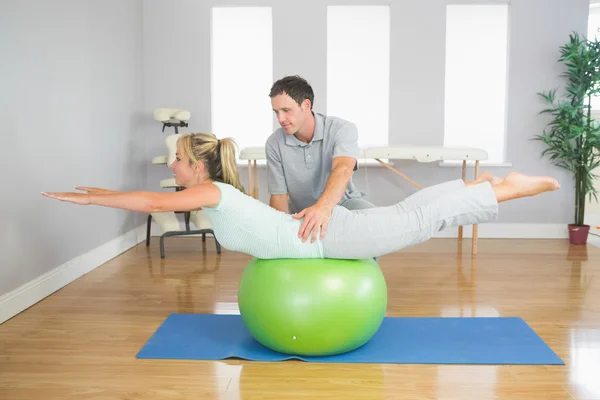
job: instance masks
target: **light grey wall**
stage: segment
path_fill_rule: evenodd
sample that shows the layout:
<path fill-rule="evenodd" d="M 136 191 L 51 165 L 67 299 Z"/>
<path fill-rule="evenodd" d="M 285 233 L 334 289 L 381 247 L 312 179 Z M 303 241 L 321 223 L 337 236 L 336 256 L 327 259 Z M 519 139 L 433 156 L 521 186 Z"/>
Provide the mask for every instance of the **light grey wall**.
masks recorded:
<path fill-rule="evenodd" d="M 146 135 L 140 128 L 142 118 L 142 0 L 136 0 L 68 0 L 40 1 L 5 0 L 0 3 L 0 153 L 3 169 L 2 180 L 0 244 L 0 295 L 5 293 L 111 240 L 141 224 L 140 215 L 106 208 L 77 206 L 49 199 L 40 195 L 40 191 L 70 191 L 76 185 L 100 186 L 120 190 L 144 188 L 147 162 L 145 149 L 138 144 Z"/>
<path fill-rule="evenodd" d="M 287 74 L 301 74 L 311 82 L 316 92 L 315 107 L 316 111 L 326 111 L 326 6 L 336 4 L 391 4 L 390 143 L 394 145 L 443 145 L 444 91 L 445 7 L 451 0 L 379 1 L 375 0 L 305 0 L 301 2 L 265 0 L 213 0 L 200 2 L 191 0 L 174 0 L 167 3 L 160 0 L 144 0 L 144 17 L 145 109 L 159 106 L 170 106 L 191 109 L 192 121 L 189 131 L 210 131 L 210 8 L 215 5 L 253 6 L 266 5 L 273 7 L 274 63 L 274 80 Z M 532 136 L 541 132 L 547 121 L 537 113 L 544 107 L 535 93 L 560 86 L 561 66 L 557 62 L 559 46 L 566 42 L 571 31 L 586 32 L 589 0 L 511 0 L 510 15 L 507 157 L 514 169 L 532 174 L 552 174 L 562 181 L 563 190 L 534 199 L 525 199 L 503 205 L 499 223 L 568 223 L 572 217 L 573 194 L 571 176 L 540 158 L 541 143 L 529 141 Z M 387 205 L 411 193 L 412 187 L 385 169 L 371 167 L 355 173 L 355 182 L 370 194 L 371 201 L 379 205 Z M 460 169 L 407 162 L 396 162 L 400 169 L 418 182 L 427 185 L 460 177 Z M 149 157 L 162 152 L 162 135 L 157 125 L 149 139 Z M 169 173 L 152 166 L 148 166 L 148 185 L 154 187 Z M 267 200 L 264 169 L 260 169 L 260 200 Z M 243 107 L 244 97 L 232 95 L 232 107 Z M 506 174 L 510 168 L 488 168 L 496 174 Z M 247 172 L 242 169 L 242 177 L 246 180 Z"/>
<path fill-rule="evenodd" d="M 71 190 L 74 185 L 92 185 L 124 190 L 144 188 L 158 190 L 158 181 L 171 175 L 164 168 L 148 164 L 152 156 L 165 153 L 160 125 L 151 119 L 151 110 L 157 107 L 178 107 L 190 109 L 193 116 L 188 131 L 210 131 L 210 8 L 214 5 L 272 5 L 274 20 L 274 80 L 288 74 L 301 74 L 311 81 L 316 92 L 315 110 L 326 112 L 326 6 L 332 4 L 391 4 L 391 88 L 390 143 L 441 145 L 443 124 L 444 20 L 446 0 L 393 1 L 353 0 L 304 1 L 246 0 L 134 0 L 126 1 L 58 0 L 51 2 L 24 0 L 6 0 L 0 3 L 0 111 L 1 155 L 5 171 L 3 182 L 0 269 L 0 295 L 9 291 L 143 223 L 142 215 L 103 208 L 79 207 L 42 198 L 40 191 Z M 541 144 L 529 141 L 546 123 L 537 113 L 542 106 L 535 92 L 559 86 L 561 67 L 556 61 L 559 46 L 566 42 L 569 31 L 586 31 L 589 0 L 511 0 L 508 105 L 508 160 L 519 170 L 535 174 L 550 173 L 560 178 L 565 190 L 537 199 L 530 199 L 503 205 L 500 222 L 563 223 L 571 221 L 573 197 L 570 176 L 539 157 Z M 370 193 L 372 202 L 385 206 L 413 192 L 410 186 L 382 168 L 362 168 L 354 177 L 359 186 Z M 457 169 L 401 162 L 396 164 L 411 177 L 426 185 L 458 177 Z M 261 170 L 261 199 L 267 200 L 264 170 Z M 231 97 L 235 105 L 243 106 L 243 94 Z M 492 171 L 503 174 L 507 170 L 499 167 Z"/>

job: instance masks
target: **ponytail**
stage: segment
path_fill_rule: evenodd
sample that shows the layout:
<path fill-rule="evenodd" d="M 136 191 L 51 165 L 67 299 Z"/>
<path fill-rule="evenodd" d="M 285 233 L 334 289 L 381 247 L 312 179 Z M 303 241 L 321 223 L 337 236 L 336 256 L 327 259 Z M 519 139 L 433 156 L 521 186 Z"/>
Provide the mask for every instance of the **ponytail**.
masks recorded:
<path fill-rule="evenodd" d="M 217 149 L 221 163 L 222 178 L 223 182 L 231 185 L 235 187 L 240 191 L 245 192 L 244 188 L 241 183 L 238 170 L 235 159 L 236 149 L 236 142 L 231 138 L 225 138 L 218 141 Z"/>
<path fill-rule="evenodd" d="M 235 158 L 236 154 L 236 142 L 231 138 L 226 138 L 218 140 L 214 134 L 204 133 L 185 134 L 179 138 L 178 143 L 190 159 L 190 165 L 199 162 L 204 164 L 208 172 L 210 179 L 232 185 L 240 191 L 245 192 L 244 188 L 241 184 Z"/>

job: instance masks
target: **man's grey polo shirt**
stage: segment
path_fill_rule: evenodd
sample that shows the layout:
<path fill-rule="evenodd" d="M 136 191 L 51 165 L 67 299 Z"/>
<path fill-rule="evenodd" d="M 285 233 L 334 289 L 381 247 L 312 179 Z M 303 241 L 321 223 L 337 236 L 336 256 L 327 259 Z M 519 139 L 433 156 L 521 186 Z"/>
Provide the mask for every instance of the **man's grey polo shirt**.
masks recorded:
<path fill-rule="evenodd" d="M 356 125 L 340 118 L 328 116 L 318 113 L 314 113 L 315 121 L 315 130 L 313 140 L 309 143 L 302 142 L 293 135 L 289 135 L 281 128 L 277 129 L 266 141 L 268 192 L 272 195 L 288 193 L 290 212 L 295 213 L 315 204 L 323 192 L 332 170 L 332 162 L 334 157 L 341 156 L 354 157 L 357 161 L 354 171 L 358 169 L 359 148 L 357 143 L 358 133 Z M 340 202 L 350 198 L 362 198 L 366 195 L 356 189 L 351 179 Z"/>

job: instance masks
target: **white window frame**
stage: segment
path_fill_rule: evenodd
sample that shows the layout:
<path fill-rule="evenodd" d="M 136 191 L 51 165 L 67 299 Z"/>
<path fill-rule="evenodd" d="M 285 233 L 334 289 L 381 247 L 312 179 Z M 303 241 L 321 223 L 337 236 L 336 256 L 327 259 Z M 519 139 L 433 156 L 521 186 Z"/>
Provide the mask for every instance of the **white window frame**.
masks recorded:
<path fill-rule="evenodd" d="M 327 114 L 348 120 L 356 124 L 358 129 L 358 143 L 361 148 L 367 147 L 388 146 L 390 142 L 390 126 L 389 122 L 390 108 L 390 92 L 391 26 L 391 6 L 387 4 L 376 4 L 372 5 L 327 5 L 327 95 L 326 104 Z M 336 27 L 331 25 L 331 18 L 339 17 L 339 13 L 358 10 L 360 15 L 366 14 L 371 9 L 386 13 L 387 20 L 383 26 L 385 38 L 379 38 L 376 42 L 384 46 L 384 54 L 378 49 L 373 49 L 376 60 L 374 67 L 367 64 L 361 65 L 356 65 L 361 56 L 356 54 L 357 48 L 366 47 L 364 35 L 369 33 L 369 29 L 355 28 L 352 32 L 340 33 Z M 358 68 L 358 75 L 362 71 L 374 74 L 376 80 L 384 80 L 378 89 L 382 92 L 371 97 L 381 99 L 381 104 L 377 104 L 374 110 L 365 109 L 365 102 L 353 102 L 360 94 L 356 96 L 345 92 L 343 82 L 355 78 L 357 74 L 350 74 L 348 66 L 341 67 L 341 70 L 332 70 L 332 58 L 334 62 L 345 63 L 344 58 L 353 58 L 345 64 Z M 365 82 L 354 81 L 355 89 L 360 90 L 361 86 L 372 93 L 374 83 L 372 77 L 365 77 Z M 369 140 L 373 135 L 374 130 L 378 132 L 384 132 L 385 138 L 380 137 L 373 141 Z M 368 126 L 373 119 L 379 119 L 375 124 L 376 128 L 372 129 Z M 332 55 L 332 49 L 342 50 L 340 55 Z M 378 116 L 375 118 L 360 118 L 369 114 Z M 344 99 L 351 99 L 347 105 L 343 103 Z M 339 112 L 339 108 L 348 110 L 345 112 Z M 352 48 L 352 57 L 348 55 Z M 377 25 L 380 30 L 382 25 Z"/>
<path fill-rule="evenodd" d="M 598 18 L 599 22 L 597 26 L 597 30 L 596 34 L 599 40 L 600 38 L 600 1 L 592 2 L 595 0 L 591 0 L 590 3 L 588 21 L 588 29 L 586 33 L 586 36 L 591 39 L 590 36 L 590 27 L 591 17 L 594 16 Z M 600 95 L 593 98 L 592 105 L 593 105 L 592 110 L 592 115 L 596 118 L 600 117 Z"/>
<path fill-rule="evenodd" d="M 505 78 L 504 113 L 504 127 L 502 137 L 502 156 L 501 160 L 486 160 L 480 161 L 480 165 L 484 166 L 503 167 L 510 167 L 513 165 L 506 159 L 507 141 L 507 127 L 508 91 L 509 83 L 508 79 L 509 73 L 509 37 L 510 1 L 506 0 L 475 0 L 471 1 L 467 0 L 449 0 L 446 6 L 448 8 L 454 6 L 477 6 L 502 5 L 507 7 L 506 36 L 506 48 L 505 69 L 506 73 Z M 437 164 L 443 167 L 462 167 L 462 161 L 442 161 Z M 447 110 L 445 106 L 444 119 L 444 144 L 446 141 L 446 126 Z M 475 161 L 468 161 L 467 165 L 473 165 Z M 444 74 L 448 74 L 447 69 Z"/>
<path fill-rule="evenodd" d="M 239 159 L 240 151 L 245 148 L 264 146 L 267 139 L 273 132 L 273 117 L 270 100 L 266 94 L 273 81 L 273 32 L 272 28 L 273 11 L 271 6 L 212 6 L 211 13 L 210 45 L 211 49 L 211 130 L 218 138 L 231 137 L 235 139 L 239 147 L 237 152 L 236 162 L 240 165 L 247 165 L 247 161 Z M 268 41 L 260 40 L 260 46 L 269 49 L 258 57 L 233 54 L 233 59 L 231 63 L 225 63 L 232 68 L 221 65 L 226 57 L 215 49 L 215 13 L 233 9 L 240 11 L 246 9 L 261 12 L 267 12 L 270 20 L 269 26 L 270 34 Z M 234 84 L 236 92 L 225 95 L 231 98 L 230 103 L 219 97 L 219 87 L 223 87 L 223 77 L 228 75 L 229 79 L 240 74 L 248 74 L 245 78 L 252 88 L 247 90 Z M 218 124 L 230 118 L 238 118 L 245 123 L 237 129 L 231 128 L 221 129 Z M 249 70 L 249 64 L 254 60 L 266 61 L 265 66 L 260 66 L 257 71 Z M 256 115 L 260 115 L 261 119 L 259 123 L 247 121 Z M 230 107 L 231 114 L 225 119 L 225 107 Z M 252 135 L 251 129 L 260 129 L 260 134 Z M 241 137 L 247 139 L 249 135 L 254 139 L 239 141 Z M 246 48 L 240 48 L 238 53 L 243 53 Z M 248 100 L 247 96 L 256 96 Z M 235 89 L 224 89 L 229 92 Z M 255 20 L 248 17 L 248 21 Z M 253 109 L 252 113 L 248 109 Z"/>

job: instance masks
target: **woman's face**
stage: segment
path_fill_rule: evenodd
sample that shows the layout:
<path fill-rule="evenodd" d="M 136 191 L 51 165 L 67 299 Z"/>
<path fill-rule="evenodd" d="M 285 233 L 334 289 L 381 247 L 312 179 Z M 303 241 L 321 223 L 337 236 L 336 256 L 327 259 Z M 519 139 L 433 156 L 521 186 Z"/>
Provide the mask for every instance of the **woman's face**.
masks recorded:
<path fill-rule="evenodd" d="M 177 185 L 186 187 L 194 184 L 199 183 L 199 179 L 200 175 L 198 165 L 190 166 L 190 160 L 188 156 L 178 148 L 174 162 L 169 166 L 173 171 L 175 180 Z"/>

